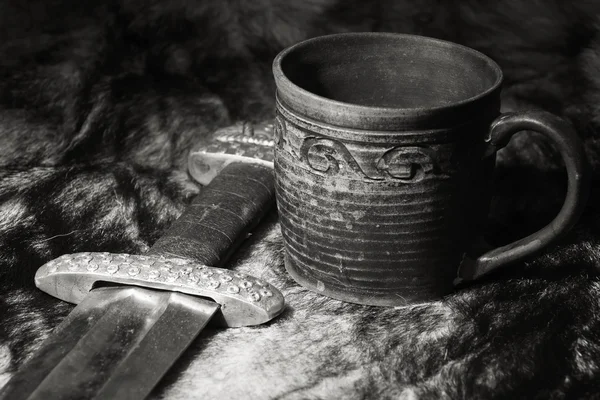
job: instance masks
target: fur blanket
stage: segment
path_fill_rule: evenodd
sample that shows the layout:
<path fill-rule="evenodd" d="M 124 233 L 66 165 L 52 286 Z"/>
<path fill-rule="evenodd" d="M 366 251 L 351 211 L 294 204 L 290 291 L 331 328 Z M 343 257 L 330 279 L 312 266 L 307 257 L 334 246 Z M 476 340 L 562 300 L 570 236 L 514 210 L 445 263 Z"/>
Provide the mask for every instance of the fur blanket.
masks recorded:
<path fill-rule="evenodd" d="M 545 109 L 569 119 L 583 139 L 597 182 L 600 162 L 600 6 L 588 1 L 545 0 L 490 2 L 467 1 L 351 0 L 91 0 L 3 0 L 0 4 L 0 378 L 1 387 L 73 307 L 35 290 L 32 275 L 41 264 L 62 254 L 81 251 L 144 252 L 202 188 L 189 180 L 185 163 L 188 150 L 210 132 L 240 120 L 263 121 L 273 117 L 274 89 L 270 68 L 274 55 L 283 48 L 307 37 L 342 31 L 383 31 L 415 33 L 452 40 L 479 49 L 496 60 L 505 71 L 504 110 Z M 282 244 L 276 213 L 269 216 L 232 262 L 233 268 L 264 278 L 280 288 L 290 304 L 284 314 L 268 325 L 252 328 L 205 331 L 152 395 L 156 398 L 345 399 L 600 398 L 600 208 L 595 186 L 583 218 L 569 236 L 543 254 L 464 288 L 438 302 L 403 308 L 381 308 L 353 305 L 321 297 L 298 286 L 286 275 L 282 261 Z M 534 134 L 522 133 L 499 154 L 496 193 L 490 216 L 489 239 L 498 245 L 526 235 L 551 220 L 564 200 L 565 175 L 553 146 Z"/>

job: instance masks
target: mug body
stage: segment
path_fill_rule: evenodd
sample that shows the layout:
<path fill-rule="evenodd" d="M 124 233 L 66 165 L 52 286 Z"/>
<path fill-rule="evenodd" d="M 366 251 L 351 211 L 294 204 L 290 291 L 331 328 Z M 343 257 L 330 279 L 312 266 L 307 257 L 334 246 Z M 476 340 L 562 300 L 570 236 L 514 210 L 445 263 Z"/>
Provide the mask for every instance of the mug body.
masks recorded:
<path fill-rule="evenodd" d="M 453 43 L 418 36 L 380 33 L 348 33 L 309 39 L 285 50 L 274 60 L 274 74 L 277 86 L 275 170 L 277 203 L 285 246 L 285 267 L 295 280 L 309 289 L 340 300 L 371 305 L 395 306 L 438 299 L 451 291 L 461 259 L 470 251 L 485 222 L 489 201 L 489 184 L 495 156 L 486 156 L 485 151 L 491 122 L 499 115 L 502 72 L 491 59 L 476 51 Z"/>

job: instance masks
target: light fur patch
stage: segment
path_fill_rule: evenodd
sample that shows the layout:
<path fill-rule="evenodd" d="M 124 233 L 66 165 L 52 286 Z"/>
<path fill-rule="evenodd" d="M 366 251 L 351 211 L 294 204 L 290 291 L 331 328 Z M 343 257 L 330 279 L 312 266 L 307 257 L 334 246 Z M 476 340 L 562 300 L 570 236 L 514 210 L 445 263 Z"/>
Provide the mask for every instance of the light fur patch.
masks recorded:
<path fill-rule="evenodd" d="M 0 207 L 0 230 L 5 231 L 13 227 L 25 218 L 31 219 L 33 222 L 33 216 L 28 213 L 28 209 L 26 205 L 21 201 L 17 198 L 6 201 Z"/>
<path fill-rule="evenodd" d="M 5 345 L 1 345 L 0 348 L 0 389 L 5 386 L 8 381 L 12 376 L 12 374 L 9 370 L 12 359 L 10 349 Z"/>

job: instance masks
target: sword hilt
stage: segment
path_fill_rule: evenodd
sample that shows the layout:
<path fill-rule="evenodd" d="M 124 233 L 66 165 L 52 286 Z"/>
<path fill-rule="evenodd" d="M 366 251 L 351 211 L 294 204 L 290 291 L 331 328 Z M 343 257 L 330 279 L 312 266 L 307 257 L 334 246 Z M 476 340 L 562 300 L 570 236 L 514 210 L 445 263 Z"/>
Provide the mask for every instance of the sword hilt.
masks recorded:
<path fill-rule="evenodd" d="M 226 326 L 244 326 L 264 323 L 280 313 L 284 306 L 283 296 L 276 288 L 256 278 L 211 267 L 222 266 L 251 230 L 274 204 L 274 182 L 272 166 L 273 154 L 272 124 L 254 126 L 243 123 L 217 131 L 202 148 L 191 152 L 189 159 L 189 172 L 195 179 L 206 185 L 186 210 L 144 256 L 102 253 L 82 253 L 63 256 L 42 266 L 36 274 L 36 285 L 48 293 L 68 302 L 77 303 L 91 290 L 101 282 L 138 286 L 186 293 L 211 298 L 221 305 L 222 319 Z"/>
<path fill-rule="evenodd" d="M 191 151 L 188 160 L 188 171 L 195 180 L 204 185 L 201 192 L 173 225 L 152 247 L 148 254 L 174 255 L 192 259 L 205 265 L 214 266 L 223 266 L 233 252 L 246 237 L 248 233 L 273 206 L 275 201 L 275 194 L 273 170 L 273 151 L 274 145 L 272 124 L 261 124 L 239 123 L 217 131 L 197 149 Z"/>
<path fill-rule="evenodd" d="M 273 170 L 261 165 L 237 163 L 231 163 L 225 167 L 208 185 L 202 188 L 200 194 L 194 198 L 189 206 L 153 246 L 147 254 L 190 258 L 205 265 L 222 267 L 232 254 L 247 237 L 250 232 L 273 206 L 275 201 L 275 194 Z"/>

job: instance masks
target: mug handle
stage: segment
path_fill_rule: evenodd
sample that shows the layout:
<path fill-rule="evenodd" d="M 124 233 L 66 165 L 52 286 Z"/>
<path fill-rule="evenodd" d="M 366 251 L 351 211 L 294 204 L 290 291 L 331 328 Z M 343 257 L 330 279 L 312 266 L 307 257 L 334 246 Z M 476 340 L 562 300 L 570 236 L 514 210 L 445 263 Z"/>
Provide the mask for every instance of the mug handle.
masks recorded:
<path fill-rule="evenodd" d="M 559 213 L 549 224 L 535 233 L 507 245 L 490 250 L 475 258 L 466 257 L 461 264 L 458 275 L 458 283 L 463 280 L 474 280 L 501 267 L 534 255 L 569 231 L 575 224 L 582 213 L 589 195 L 590 185 L 590 176 L 588 163 L 582 143 L 569 123 L 553 114 L 543 111 L 527 111 L 503 114 L 492 123 L 489 136 L 486 140 L 488 147 L 486 155 L 494 154 L 508 144 L 509 140 L 515 133 L 526 130 L 542 133 L 552 139 L 559 149 L 567 171 L 568 179 L 568 186 L 565 200 Z"/>

